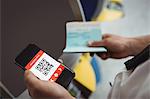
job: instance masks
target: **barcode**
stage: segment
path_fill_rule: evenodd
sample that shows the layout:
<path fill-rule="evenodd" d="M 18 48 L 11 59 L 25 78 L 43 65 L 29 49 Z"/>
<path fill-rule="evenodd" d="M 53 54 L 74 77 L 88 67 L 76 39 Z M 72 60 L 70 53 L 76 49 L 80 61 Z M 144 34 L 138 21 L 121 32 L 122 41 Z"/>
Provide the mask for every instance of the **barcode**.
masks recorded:
<path fill-rule="evenodd" d="M 52 67 L 55 67 L 47 61 L 45 61 L 47 60 L 43 58 L 35 68 L 39 71 L 46 76 L 47 76 L 50 71 Z"/>

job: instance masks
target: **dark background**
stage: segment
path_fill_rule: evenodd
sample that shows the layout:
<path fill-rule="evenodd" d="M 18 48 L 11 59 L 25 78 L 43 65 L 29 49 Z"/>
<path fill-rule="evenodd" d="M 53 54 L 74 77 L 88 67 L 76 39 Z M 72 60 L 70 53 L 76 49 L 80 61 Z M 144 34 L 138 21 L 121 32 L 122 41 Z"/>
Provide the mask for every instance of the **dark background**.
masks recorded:
<path fill-rule="evenodd" d="M 25 72 L 19 68 L 14 64 L 14 60 L 18 53 L 30 43 L 31 43 L 35 44 L 48 53 L 53 57 L 56 59 L 62 54 L 62 51 L 65 46 L 65 25 L 67 21 L 70 21 L 75 20 L 74 16 L 68 2 L 68 0 L 1 0 L 1 21 L 2 19 L 1 26 L 1 42 L 0 46 L 1 54 L 0 52 L 1 58 L 1 73 L 0 71 L 1 77 L 1 81 L 6 87 L 14 96 L 18 96 L 21 92 L 22 93 L 25 88 L 23 73 Z"/>

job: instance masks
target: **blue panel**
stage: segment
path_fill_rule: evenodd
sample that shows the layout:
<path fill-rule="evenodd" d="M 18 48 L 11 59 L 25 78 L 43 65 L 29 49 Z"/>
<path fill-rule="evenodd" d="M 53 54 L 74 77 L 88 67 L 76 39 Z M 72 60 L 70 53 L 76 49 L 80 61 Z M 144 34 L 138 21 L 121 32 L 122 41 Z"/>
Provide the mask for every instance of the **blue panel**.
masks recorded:
<path fill-rule="evenodd" d="M 91 65 L 93 66 L 94 73 L 95 71 L 96 79 L 96 84 L 98 84 L 101 80 L 100 67 L 100 65 L 97 60 L 95 56 L 94 55 L 91 61 Z"/>
<path fill-rule="evenodd" d="M 80 0 L 81 2 L 81 4 L 83 8 L 86 19 L 86 21 L 90 21 L 92 17 L 93 16 L 95 11 L 97 7 L 97 5 L 99 0 Z"/>

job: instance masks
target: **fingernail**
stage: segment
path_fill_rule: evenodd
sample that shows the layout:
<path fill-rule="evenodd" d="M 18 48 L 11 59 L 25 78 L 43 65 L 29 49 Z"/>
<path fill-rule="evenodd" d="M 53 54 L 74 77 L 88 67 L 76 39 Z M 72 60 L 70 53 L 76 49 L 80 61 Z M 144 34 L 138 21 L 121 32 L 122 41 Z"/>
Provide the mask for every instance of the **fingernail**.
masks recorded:
<path fill-rule="evenodd" d="M 102 54 L 101 56 L 102 58 L 106 58 L 106 54 Z"/>
<path fill-rule="evenodd" d="M 63 60 L 62 59 L 58 59 L 59 62 L 63 64 Z"/>
<path fill-rule="evenodd" d="M 88 45 L 93 45 L 91 44 L 95 41 L 88 41 Z"/>

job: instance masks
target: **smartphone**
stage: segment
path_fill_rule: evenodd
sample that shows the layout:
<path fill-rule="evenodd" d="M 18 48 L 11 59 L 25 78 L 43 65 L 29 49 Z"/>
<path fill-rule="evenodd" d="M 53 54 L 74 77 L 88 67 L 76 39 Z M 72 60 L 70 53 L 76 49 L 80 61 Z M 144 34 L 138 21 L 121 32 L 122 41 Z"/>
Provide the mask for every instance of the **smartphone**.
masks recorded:
<path fill-rule="evenodd" d="M 51 80 L 49 81 L 54 81 L 59 84 L 66 88 L 67 88 L 70 83 L 75 76 L 75 73 L 70 69 L 61 63 L 57 61 L 52 57 L 49 55 L 44 51 L 34 44 L 29 44 L 15 59 L 15 63 L 24 70 L 28 70 L 32 72 L 35 76 L 42 80 L 48 81 Z"/>

